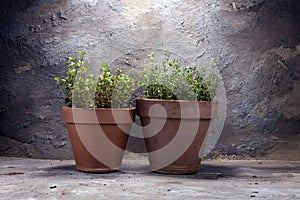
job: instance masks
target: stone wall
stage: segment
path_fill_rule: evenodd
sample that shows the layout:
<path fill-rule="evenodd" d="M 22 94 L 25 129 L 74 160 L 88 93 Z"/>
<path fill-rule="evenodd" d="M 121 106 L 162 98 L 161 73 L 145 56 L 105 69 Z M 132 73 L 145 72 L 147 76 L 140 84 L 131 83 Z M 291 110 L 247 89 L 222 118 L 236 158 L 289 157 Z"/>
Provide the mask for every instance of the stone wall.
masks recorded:
<path fill-rule="evenodd" d="M 166 49 L 177 54 L 192 63 L 208 63 L 212 58 L 219 63 L 219 70 L 223 78 L 227 99 L 227 111 L 224 128 L 217 144 L 208 156 L 213 157 L 227 156 L 236 157 L 252 157 L 263 156 L 267 158 L 290 159 L 299 159 L 299 153 L 300 103 L 300 69 L 298 65 L 300 58 L 300 3 L 295 0 L 207 0 L 203 1 L 191 0 L 171 0 L 167 1 L 149 0 L 21 0 L 5 0 L 1 2 L 0 19 L 0 51 L 1 95 L 0 114 L 1 118 L 0 131 L 0 156 L 19 156 L 49 158 L 71 158 L 72 154 L 66 130 L 61 118 L 61 108 L 63 104 L 63 97 L 53 79 L 56 75 L 63 75 L 66 71 L 67 57 L 76 56 L 82 51 L 87 51 L 91 63 L 98 63 L 104 61 L 135 67 L 135 61 L 146 55 L 140 53 L 145 49 L 157 48 L 163 43 Z M 132 139 L 130 144 L 139 146 L 141 141 Z M 130 147 L 137 152 L 138 148 Z"/>

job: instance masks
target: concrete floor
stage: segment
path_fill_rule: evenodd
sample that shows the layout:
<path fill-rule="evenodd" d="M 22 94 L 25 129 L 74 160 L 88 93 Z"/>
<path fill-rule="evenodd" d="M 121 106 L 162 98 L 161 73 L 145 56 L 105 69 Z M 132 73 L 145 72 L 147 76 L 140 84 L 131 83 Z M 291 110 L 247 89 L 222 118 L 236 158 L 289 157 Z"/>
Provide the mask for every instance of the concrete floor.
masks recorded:
<path fill-rule="evenodd" d="M 163 175 L 151 172 L 146 172 L 146 167 L 145 163 L 139 166 L 137 161 L 144 160 L 134 156 L 125 156 L 123 172 L 119 172 L 107 174 L 93 174 L 78 172 L 72 160 L 44 160 L 0 157 L 0 199 L 70 199 L 74 200 L 79 199 L 157 199 L 237 199 L 278 199 L 282 200 L 291 199 L 300 199 L 300 161 L 239 160 L 218 160 L 204 161 L 198 173 L 193 175 Z"/>

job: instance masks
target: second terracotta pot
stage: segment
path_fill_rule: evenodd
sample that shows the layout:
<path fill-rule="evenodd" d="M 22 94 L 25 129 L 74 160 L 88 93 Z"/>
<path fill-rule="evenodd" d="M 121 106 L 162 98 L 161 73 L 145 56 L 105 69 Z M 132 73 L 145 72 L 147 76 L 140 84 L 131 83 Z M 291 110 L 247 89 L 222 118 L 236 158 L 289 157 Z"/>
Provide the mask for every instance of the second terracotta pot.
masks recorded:
<path fill-rule="evenodd" d="M 137 114 L 140 116 L 147 150 L 149 155 L 150 166 L 152 170 L 160 173 L 177 174 L 190 174 L 197 173 L 199 169 L 201 160 L 199 153 L 200 150 L 207 133 L 211 119 L 216 117 L 218 102 L 192 101 L 159 100 L 142 98 L 136 100 Z"/>

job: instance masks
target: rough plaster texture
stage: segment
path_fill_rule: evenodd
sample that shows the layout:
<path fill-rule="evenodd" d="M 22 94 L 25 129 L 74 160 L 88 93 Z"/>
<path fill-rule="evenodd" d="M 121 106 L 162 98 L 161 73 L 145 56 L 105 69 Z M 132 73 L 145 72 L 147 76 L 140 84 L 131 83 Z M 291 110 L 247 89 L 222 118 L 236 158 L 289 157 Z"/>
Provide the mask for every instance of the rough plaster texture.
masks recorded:
<path fill-rule="evenodd" d="M 219 70 L 223 78 L 227 99 L 227 114 L 224 129 L 217 144 L 209 156 L 231 155 L 245 157 L 267 155 L 289 155 L 289 159 L 299 159 L 299 152 L 300 104 L 299 82 L 300 70 L 298 64 L 300 60 L 300 2 L 290 0 L 237 0 L 233 2 L 229 0 L 207 0 L 203 1 L 189 0 L 172 0 L 168 1 L 148 0 L 141 1 L 133 0 L 18 0 L 12 1 L 6 0 L 1 2 L 0 19 L 0 59 L 1 87 L 0 114 L 1 118 L 0 155 L 40 157 L 45 158 L 71 158 L 72 154 L 66 130 L 61 118 L 61 108 L 63 104 L 63 97 L 52 78 L 57 75 L 63 75 L 66 71 L 67 57 L 78 55 L 80 51 L 86 51 L 92 64 L 98 63 L 103 60 L 113 64 L 120 64 L 130 67 L 136 67 L 134 60 L 144 59 L 146 55 L 142 50 L 157 48 L 162 42 L 167 49 L 194 64 L 209 63 L 212 58 L 219 63 Z M 133 146 L 135 143 L 140 145 L 141 141 L 132 139 L 130 143 L 135 152 L 140 149 Z"/>

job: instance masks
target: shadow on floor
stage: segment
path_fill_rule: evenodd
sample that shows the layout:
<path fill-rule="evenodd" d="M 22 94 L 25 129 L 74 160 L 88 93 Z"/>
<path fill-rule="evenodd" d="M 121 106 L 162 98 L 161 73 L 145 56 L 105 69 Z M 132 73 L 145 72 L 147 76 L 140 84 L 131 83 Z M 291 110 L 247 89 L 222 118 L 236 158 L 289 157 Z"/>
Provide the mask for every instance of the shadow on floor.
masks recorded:
<path fill-rule="evenodd" d="M 196 174 L 186 175 L 171 175 L 155 173 L 156 175 L 161 176 L 165 176 L 178 177 L 196 179 L 207 179 L 211 180 L 226 179 L 236 178 L 245 179 L 254 179 L 252 178 L 259 179 L 276 179 L 277 177 L 286 178 L 294 177 L 293 173 L 294 174 L 300 174 L 300 167 L 291 166 L 277 167 L 271 167 L 263 165 L 261 166 L 249 166 L 233 165 L 235 164 L 229 165 L 219 165 L 205 164 L 201 164 L 200 170 Z"/>
<path fill-rule="evenodd" d="M 122 171 L 111 173 L 89 173 L 81 172 L 77 170 L 75 165 L 64 165 L 60 166 L 43 168 L 38 172 L 40 173 L 35 173 L 35 176 L 79 176 L 82 178 L 84 177 L 89 178 L 93 177 L 95 178 L 114 177 L 128 173 L 129 174 L 143 174 L 147 176 L 166 176 L 187 178 L 202 179 L 208 179 L 215 180 L 219 179 L 235 177 L 240 175 L 241 174 L 237 173 L 238 169 L 237 167 L 225 166 L 202 165 L 201 168 L 198 173 L 189 175 L 177 175 L 161 174 L 153 172 L 145 172 L 144 169 L 139 169 L 135 168 L 136 172 L 135 173 L 132 169 L 129 173 L 127 172 L 122 172 Z"/>
<path fill-rule="evenodd" d="M 79 172 L 74 165 L 63 165 L 59 166 L 51 167 L 40 168 L 39 173 L 34 173 L 35 176 L 69 176 L 70 178 L 74 177 L 87 178 L 111 178 L 125 175 L 126 174 L 131 175 L 142 174 L 146 176 L 160 176 L 182 178 L 201 179 L 214 180 L 225 179 L 238 178 L 242 179 L 257 178 L 255 179 L 273 177 L 277 175 L 275 174 L 281 175 L 283 172 L 287 178 L 293 176 L 293 173 L 300 173 L 300 167 L 267 167 L 263 165 L 261 166 L 252 166 L 228 165 L 229 164 L 224 165 L 202 164 L 200 169 L 198 173 L 189 175 L 177 175 L 161 174 L 153 172 L 145 171 L 145 167 L 140 169 L 136 168 L 130 172 L 126 171 L 122 171 L 111 173 L 97 173 L 99 174 L 91 173 Z"/>

